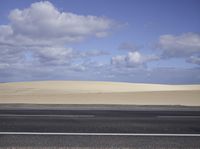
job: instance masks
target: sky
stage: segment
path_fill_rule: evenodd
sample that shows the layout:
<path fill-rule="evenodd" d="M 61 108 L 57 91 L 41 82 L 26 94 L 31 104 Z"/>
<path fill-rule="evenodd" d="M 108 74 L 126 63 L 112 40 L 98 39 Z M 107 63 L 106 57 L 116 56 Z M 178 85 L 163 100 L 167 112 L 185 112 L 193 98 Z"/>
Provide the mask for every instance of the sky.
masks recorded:
<path fill-rule="evenodd" d="M 0 82 L 13 82 L 26 81 L 49 80 L 74 80 L 107 81 L 141 83 L 176 84 L 200 84 L 200 0 L 94 0 L 51 0 L 47 1 L 27 0 L 14 1 L 12 0 L 1 0 L 0 11 Z"/>

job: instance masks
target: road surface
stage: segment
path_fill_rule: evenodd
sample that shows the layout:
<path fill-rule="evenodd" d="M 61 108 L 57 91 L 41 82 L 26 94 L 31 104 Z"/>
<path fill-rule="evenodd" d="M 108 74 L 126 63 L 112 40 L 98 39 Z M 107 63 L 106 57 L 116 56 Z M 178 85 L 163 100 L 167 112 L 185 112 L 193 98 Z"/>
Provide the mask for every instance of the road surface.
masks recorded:
<path fill-rule="evenodd" d="M 0 109 L 0 148 L 46 148 L 75 148 L 79 149 L 84 148 L 134 148 L 140 149 L 157 148 L 175 148 L 200 149 L 200 110 L 158 110 L 126 110 L 108 109 L 104 110 L 98 109 L 58 109 L 60 110 L 52 109 L 4 109 Z"/>

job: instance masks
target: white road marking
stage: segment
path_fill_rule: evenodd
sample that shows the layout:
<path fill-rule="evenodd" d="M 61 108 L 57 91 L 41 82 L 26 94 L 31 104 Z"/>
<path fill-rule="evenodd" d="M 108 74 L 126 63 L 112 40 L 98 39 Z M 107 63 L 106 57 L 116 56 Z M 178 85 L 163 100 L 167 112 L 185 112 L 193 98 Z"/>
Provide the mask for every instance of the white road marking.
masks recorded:
<path fill-rule="evenodd" d="M 155 133 L 157 134 L 153 133 L 65 133 L 53 132 L 55 133 L 51 132 L 0 132 L 0 135 L 56 135 L 71 136 L 69 135 L 78 136 L 156 136 L 173 137 L 200 137 L 200 134 L 163 134 Z"/>
<path fill-rule="evenodd" d="M 58 114 L 60 115 L 56 114 L 40 114 L 42 115 L 38 114 L 37 115 L 35 114 L 0 114 L 0 117 L 29 117 L 27 116 L 36 117 L 65 117 L 74 118 L 72 117 L 78 118 L 82 118 L 80 117 L 84 118 L 88 118 L 86 117 L 91 118 L 96 116 L 94 115 L 62 115 Z M 173 116 L 168 115 L 164 116 L 155 116 L 158 118 L 200 118 L 200 116 Z"/>
<path fill-rule="evenodd" d="M 88 118 L 95 117 L 95 115 L 55 115 L 57 114 L 51 115 L 47 115 L 49 114 L 43 115 L 35 115 L 29 114 L 31 115 L 25 114 L 21 115 L 17 114 L 0 114 L 0 117 L 61 117 L 76 118 Z"/>
<path fill-rule="evenodd" d="M 167 116 L 157 116 L 157 118 L 200 118 L 200 116 L 169 116 L 165 115 Z"/>

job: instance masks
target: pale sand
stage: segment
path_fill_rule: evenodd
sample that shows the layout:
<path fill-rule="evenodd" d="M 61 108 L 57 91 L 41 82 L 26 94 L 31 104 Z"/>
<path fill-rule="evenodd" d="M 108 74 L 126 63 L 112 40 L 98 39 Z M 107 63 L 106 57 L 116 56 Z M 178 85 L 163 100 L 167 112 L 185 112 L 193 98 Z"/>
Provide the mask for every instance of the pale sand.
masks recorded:
<path fill-rule="evenodd" d="M 122 83 L 106 82 L 100 82 L 78 81 L 42 81 L 40 82 L 32 82 L 10 83 L 0 83 L 0 103 L 16 103 L 39 104 L 111 104 L 134 105 L 179 105 L 196 106 L 200 106 L 200 85 L 170 85 L 148 84 Z"/>

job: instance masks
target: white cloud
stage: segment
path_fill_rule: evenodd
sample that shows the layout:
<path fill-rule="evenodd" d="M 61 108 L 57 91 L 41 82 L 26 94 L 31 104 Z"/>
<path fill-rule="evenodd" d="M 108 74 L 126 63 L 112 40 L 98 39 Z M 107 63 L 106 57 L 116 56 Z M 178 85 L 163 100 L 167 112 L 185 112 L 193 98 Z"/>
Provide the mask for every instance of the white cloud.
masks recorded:
<path fill-rule="evenodd" d="M 12 34 L 13 34 L 13 30 L 12 30 L 11 26 L 7 25 L 0 25 L 0 29 L 1 37 L 0 35 L 1 39 L 3 37 L 7 37 Z"/>
<path fill-rule="evenodd" d="M 74 50 L 72 48 L 56 47 L 45 47 L 41 48 L 41 47 L 36 48 L 34 47 L 32 51 L 34 51 L 34 57 L 38 59 L 41 63 L 46 64 L 44 63 L 49 64 L 49 63 L 58 65 L 59 64 L 64 64 L 69 63 L 69 61 L 74 57 L 73 53 L 74 55 Z"/>
<path fill-rule="evenodd" d="M 139 52 L 129 52 L 127 57 L 127 61 L 132 64 L 140 64 L 144 62 L 144 58 L 142 56 Z"/>
<path fill-rule="evenodd" d="M 120 55 L 112 57 L 111 62 L 111 64 L 120 66 L 131 67 L 139 67 L 145 65 L 146 65 L 146 63 L 150 61 L 157 60 L 158 58 L 157 56 L 151 55 L 143 55 L 137 51 L 133 52 L 130 52 L 126 55 Z"/>
<path fill-rule="evenodd" d="M 109 19 L 104 17 L 100 17 L 89 15 L 81 15 L 69 12 L 62 12 L 58 9 L 51 3 L 47 1 L 42 1 L 40 2 L 36 2 L 30 5 L 30 7 L 23 9 L 15 9 L 10 12 L 9 16 L 9 23 L 6 25 L 0 25 L 0 63 L 2 68 L 8 65 L 11 66 L 16 63 L 20 63 L 23 65 L 25 65 L 27 59 L 36 65 L 40 64 L 45 64 L 60 65 L 67 64 L 75 59 L 79 57 L 92 57 L 101 55 L 106 54 L 99 50 L 92 51 L 77 51 L 71 48 L 67 47 L 68 43 L 77 42 L 87 38 L 89 36 L 99 37 L 101 38 L 106 36 L 113 25 L 113 21 Z M 29 53 L 29 56 L 26 54 Z"/>
<path fill-rule="evenodd" d="M 158 48 L 162 50 L 162 57 L 165 58 L 171 58 L 176 57 L 174 58 L 181 57 L 189 57 L 193 55 L 198 54 L 200 53 L 200 35 L 196 33 L 185 33 L 177 36 L 168 34 L 169 35 L 164 35 L 160 36 L 159 43 L 158 41 L 157 48 Z"/>
<path fill-rule="evenodd" d="M 195 64 L 200 65 L 200 55 L 198 56 L 191 56 L 186 60 L 187 62 Z"/>
<path fill-rule="evenodd" d="M 26 38 L 29 44 L 40 43 L 48 44 L 63 43 L 74 42 L 82 40 L 88 36 L 92 36 L 101 37 L 106 36 L 107 32 L 112 26 L 112 21 L 106 18 L 89 15 L 88 16 L 80 15 L 69 12 L 61 12 L 51 3 L 47 1 L 43 1 L 34 3 L 28 8 L 22 10 L 20 9 L 15 9 L 11 11 L 9 15 L 10 25 L 8 26 L 1 26 L 0 33 L 5 32 L 4 34 L 10 33 L 15 40 L 18 40 Z"/>
<path fill-rule="evenodd" d="M 124 55 L 120 55 L 112 57 L 111 62 L 111 64 L 116 65 L 121 65 L 126 63 L 126 56 Z"/>
<path fill-rule="evenodd" d="M 10 67 L 9 66 L 9 64 L 5 63 L 0 63 L 0 70 L 3 69 Z"/>

